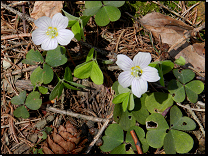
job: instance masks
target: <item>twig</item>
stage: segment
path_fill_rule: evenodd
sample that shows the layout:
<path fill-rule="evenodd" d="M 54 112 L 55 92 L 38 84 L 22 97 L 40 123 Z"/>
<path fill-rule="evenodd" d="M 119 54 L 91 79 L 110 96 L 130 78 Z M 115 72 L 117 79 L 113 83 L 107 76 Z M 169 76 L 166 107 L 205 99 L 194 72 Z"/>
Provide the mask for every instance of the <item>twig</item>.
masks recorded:
<path fill-rule="evenodd" d="M 2 51 L 6 51 L 14 48 L 22 45 L 27 45 L 29 44 L 25 42 L 21 42 L 17 44 L 7 48 L 3 49 L 2 50 Z M 29 41 L 29 43 L 30 43 L 30 42 Z"/>
<path fill-rule="evenodd" d="M 21 19 L 25 19 L 30 22 L 34 22 L 36 20 L 32 18 L 25 14 L 25 15 L 18 11 L 12 8 L 1 2 L 1 7 L 2 7 L 13 13 L 18 15 Z"/>
<path fill-rule="evenodd" d="M 89 153 L 91 149 L 99 138 L 107 126 L 110 120 L 109 120 L 113 115 L 113 114 L 112 112 L 108 119 L 107 118 L 105 122 L 100 129 L 97 134 L 93 139 L 93 140 L 88 147 L 85 153 L 86 154 L 88 154 Z"/>
<path fill-rule="evenodd" d="M 23 28 L 25 34 L 26 32 L 26 27 L 25 18 L 21 19 L 23 20 Z M 22 8 L 23 16 L 25 16 L 25 5 L 23 3 Z"/>
<path fill-rule="evenodd" d="M 20 73 L 25 72 L 31 71 L 37 68 L 39 66 L 37 65 L 35 66 L 31 66 L 27 68 L 17 70 L 10 73 L 2 73 L 1 76 L 5 75 L 7 77 L 11 75 L 15 75 Z"/>
<path fill-rule="evenodd" d="M 199 127 L 199 128 L 201 131 L 203 136 L 205 137 L 205 131 L 201 123 L 197 117 L 188 104 L 186 106 L 189 112 L 197 123 L 198 123 Z"/>
<path fill-rule="evenodd" d="M 80 118 L 87 120 L 91 120 L 95 122 L 105 122 L 109 119 L 99 118 L 91 116 L 84 115 L 77 113 L 71 112 L 73 111 L 62 110 L 52 107 L 46 108 L 47 111 L 51 111 L 56 113 L 68 115 L 73 117 Z"/>
<path fill-rule="evenodd" d="M 199 120 L 193 111 L 193 108 L 190 108 L 190 106 L 188 104 L 184 106 L 179 103 L 175 103 L 178 105 L 182 107 L 187 109 L 192 116 L 193 118 L 198 124 L 203 136 L 205 137 L 205 133 L 204 129 Z M 199 109 L 198 109 L 196 110 L 201 110 Z M 205 111 L 205 109 L 202 110 Z"/>
<path fill-rule="evenodd" d="M 171 10 L 167 7 L 160 3 L 156 1 L 151 1 L 156 4 L 157 4 L 166 9 L 170 12 L 174 14 L 188 22 L 190 25 L 194 26 L 189 20 L 179 14 L 174 11 Z"/>
<path fill-rule="evenodd" d="M 133 129 L 132 131 L 131 129 L 130 133 L 134 141 L 135 145 L 137 149 L 138 154 L 143 154 L 141 147 L 141 145 Z"/>
<path fill-rule="evenodd" d="M 193 111 L 200 111 L 205 112 L 205 109 L 197 109 L 184 106 L 179 103 L 175 103 L 179 106 L 185 108 L 189 110 L 189 109 Z"/>
<path fill-rule="evenodd" d="M 194 67 L 188 66 L 188 68 L 193 70 L 195 73 L 204 78 L 204 77 L 201 73 L 200 74 L 198 70 L 193 68 Z"/>
<path fill-rule="evenodd" d="M 126 30 L 127 29 L 124 29 L 119 36 L 116 44 L 115 52 L 117 53 L 118 49 L 118 47 L 121 37 L 124 33 Z"/>
<path fill-rule="evenodd" d="M 21 34 L 11 35 L 1 37 L 1 40 L 6 40 L 15 38 L 28 37 L 32 37 L 32 34 L 30 33 L 25 33 Z"/>
<path fill-rule="evenodd" d="M 39 119 L 36 119 L 28 121 L 15 122 L 14 124 L 16 125 L 23 124 L 30 122 L 37 121 L 41 120 L 41 118 L 37 118 Z M 9 123 L 8 125 L 1 125 L 1 128 L 5 128 L 9 127 Z"/>
<path fill-rule="evenodd" d="M 186 14 L 187 13 L 193 8 L 199 4 L 199 2 L 193 5 L 188 9 L 181 14 L 181 16 L 185 16 Z"/>

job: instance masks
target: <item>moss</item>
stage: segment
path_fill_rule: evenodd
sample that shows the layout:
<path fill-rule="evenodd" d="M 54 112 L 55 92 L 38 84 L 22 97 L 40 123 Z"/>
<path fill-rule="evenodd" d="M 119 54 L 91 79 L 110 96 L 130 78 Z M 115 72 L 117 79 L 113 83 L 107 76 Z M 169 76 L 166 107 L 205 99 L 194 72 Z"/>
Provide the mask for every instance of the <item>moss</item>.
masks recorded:
<path fill-rule="evenodd" d="M 135 1 L 137 2 L 133 1 L 129 1 L 130 5 L 134 7 L 136 9 L 136 13 L 135 16 L 142 16 L 146 15 L 146 14 L 154 11 L 159 12 L 160 10 L 159 6 L 158 5 L 154 3 L 147 2 Z"/>

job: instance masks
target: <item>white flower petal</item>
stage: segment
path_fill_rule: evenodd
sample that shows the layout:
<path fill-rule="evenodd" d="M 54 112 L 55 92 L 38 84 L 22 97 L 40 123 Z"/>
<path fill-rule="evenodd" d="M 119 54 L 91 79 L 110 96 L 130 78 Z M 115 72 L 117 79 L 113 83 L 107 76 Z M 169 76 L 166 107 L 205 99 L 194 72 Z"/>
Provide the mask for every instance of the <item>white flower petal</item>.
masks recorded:
<path fill-rule="evenodd" d="M 134 66 L 134 65 L 133 61 L 128 57 L 126 55 L 120 54 L 118 56 L 117 54 L 117 59 L 116 63 L 122 70 L 126 71 L 130 71 L 132 69 L 130 68 Z"/>
<path fill-rule="evenodd" d="M 124 88 L 126 88 L 130 86 L 134 78 L 131 74 L 131 72 L 129 71 L 125 71 L 121 73 L 120 74 L 118 77 L 118 81 L 120 85 Z"/>
<path fill-rule="evenodd" d="M 32 39 L 34 43 L 34 44 L 39 45 L 45 41 L 43 40 L 45 40 L 49 37 L 47 36 L 45 31 L 39 28 L 38 28 L 32 32 Z"/>
<path fill-rule="evenodd" d="M 58 30 L 61 29 L 65 29 L 68 25 L 68 18 L 64 16 L 60 13 L 55 14 L 52 18 L 52 26 L 57 28 Z"/>
<path fill-rule="evenodd" d="M 138 66 L 142 69 L 149 65 L 149 64 L 151 61 L 151 57 L 150 53 L 142 52 L 140 52 L 136 55 L 135 56 L 133 59 L 133 63 L 134 61 L 135 66 Z"/>
<path fill-rule="evenodd" d="M 59 44 L 61 45 L 65 45 L 69 44 L 71 40 L 74 36 L 73 32 L 70 30 L 66 29 L 62 29 L 58 31 L 58 36 L 56 38 Z"/>
<path fill-rule="evenodd" d="M 49 38 L 43 42 L 41 46 L 42 49 L 45 50 L 51 50 L 55 49 L 58 45 L 58 43 L 56 39 L 57 38 L 51 39 Z"/>
<path fill-rule="evenodd" d="M 38 19 L 34 21 L 35 25 L 41 29 L 47 31 L 48 27 L 51 27 L 52 26 L 51 22 L 51 18 L 47 17 L 48 16 L 45 16 L 41 17 Z"/>
<path fill-rule="evenodd" d="M 143 94 L 147 91 L 148 87 L 147 81 L 146 81 L 142 79 L 133 79 L 131 87 L 132 91 L 133 94 L 139 98 L 140 98 L 142 94 Z"/>
<path fill-rule="evenodd" d="M 143 72 L 141 77 L 142 79 L 147 81 L 150 82 L 155 82 L 159 80 L 160 78 L 158 74 L 158 70 L 157 69 L 153 67 L 148 66 L 143 69 L 142 70 Z"/>

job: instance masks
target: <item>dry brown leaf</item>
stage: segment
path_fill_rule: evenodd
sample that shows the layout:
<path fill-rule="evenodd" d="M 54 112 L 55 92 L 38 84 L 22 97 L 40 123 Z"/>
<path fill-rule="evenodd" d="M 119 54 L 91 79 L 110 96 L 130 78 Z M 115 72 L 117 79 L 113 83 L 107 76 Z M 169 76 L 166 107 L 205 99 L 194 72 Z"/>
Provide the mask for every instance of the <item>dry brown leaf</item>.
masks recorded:
<path fill-rule="evenodd" d="M 205 57 L 205 42 L 201 43 L 195 43 L 193 44 L 193 48 L 196 50 L 197 54 L 198 54 L 203 57 Z"/>
<path fill-rule="evenodd" d="M 170 47 L 176 43 L 179 40 L 184 37 L 184 32 L 187 31 L 193 30 L 193 28 L 192 27 L 187 25 L 181 21 L 177 20 L 174 19 L 170 17 L 159 13 L 154 12 L 146 15 L 142 18 L 140 20 L 141 24 L 147 29 L 152 32 L 153 36 L 157 39 L 159 39 L 159 35 L 161 37 L 162 43 L 167 43 Z M 180 57 L 180 56 L 184 57 L 188 66 L 188 62 L 190 66 L 191 65 L 196 69 L 205 71 L 205 58 L 197 53 L 197 51 L 193 48 L 197 46 L 188 45 L 190 44 L 185 41 L 183 42 L 182 42 L 180 47 L 176 49 L 174 49 L 169 52 L 170 56 L 176 59 Z"/>
<path fill-rule="evenodd" d="M 183 35 L 183 32 L 186 30 L 190 30 L 194 29 L 190 26 L 181 21 L 173 19 L 172 17 L 167 16 L 160 13 L 155 12 L 151 12 L 153 13 L 150 13 L 141 18 L 140 21 L 143 26 L 146 27 L 146 26 L 159 27 L 161 28 L 162 27 L 169 29 L 171 29 L 175 30 L 178 34 Z"/>
<path fill-rule="evenodd" d="M 52 18 L 56 13 L 60 13 L 62 8 L 63 8 L 63 2 L 65 1 L 35 1 L 34 7 L 32 13 L 30 14 L 31 18 L 37 19 L 43 16 L 46 16 Z"/>
<path fill-rule="evenodd" d="M 169 52 L 170 56 L 176 59 L 178 59 L 181 55 L 186 61 L 186 62 L 190 63 L 194 68 L 200 71 L 205 71 L 205 58 L 197 53 L 193 47 L 194 46 L 190 45 L 186 42 L 186 43 L 182 45 L 182 46 L 175 50 L 173 50 Z M 204 75 L 203 73 L 202 75 Z"/>

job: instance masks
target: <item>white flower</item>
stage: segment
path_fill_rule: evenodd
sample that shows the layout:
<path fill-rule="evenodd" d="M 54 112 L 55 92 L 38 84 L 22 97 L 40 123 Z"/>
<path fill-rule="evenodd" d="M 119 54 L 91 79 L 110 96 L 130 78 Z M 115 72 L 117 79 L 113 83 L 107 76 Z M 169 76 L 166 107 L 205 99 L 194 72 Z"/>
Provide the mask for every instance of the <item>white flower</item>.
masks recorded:
<path fill-rule="evenodd" d="M 117 55 L 117 59 L 116 64 L 123 70 L 125 70 L 119 75 L 118 80 L 119 84 L 123 87 L 126 88 L 130 86 L 131 84 L 131 89 L 133 94 L 140 98 L 142 94 L 143 94 L 147 91 L 148 87 L 148 83 L 146 82 L 155 82 L 159 80 L 160 79 L 157 69 L 152 67 L 148 66 L 151 61 L 151 57 L 150 53 L 143 52 L 139 52 L 133 59 L 133 61 L 128 57 L 125 55 L 121 54 Z"/>
<path fill-rule="evenodd" d="M 64 16 L 60 13 L 57 13 L 51 18 L 44 16 L 38 19 L 34 22 L 37 27 L 38 27 L 32 34 L 32 39 L 34 43 L 34 44 L 39 45 L 41 44 L 41 48 L 44 50 L 51 50 L 55 49 L 58 45 L 58 43 L 61 45 L 65 45 L 69 44 L 69 43 L 74 36 L 73 32 L 71 30 L 65 29 L 68 25 L 68 18 Z"/>

